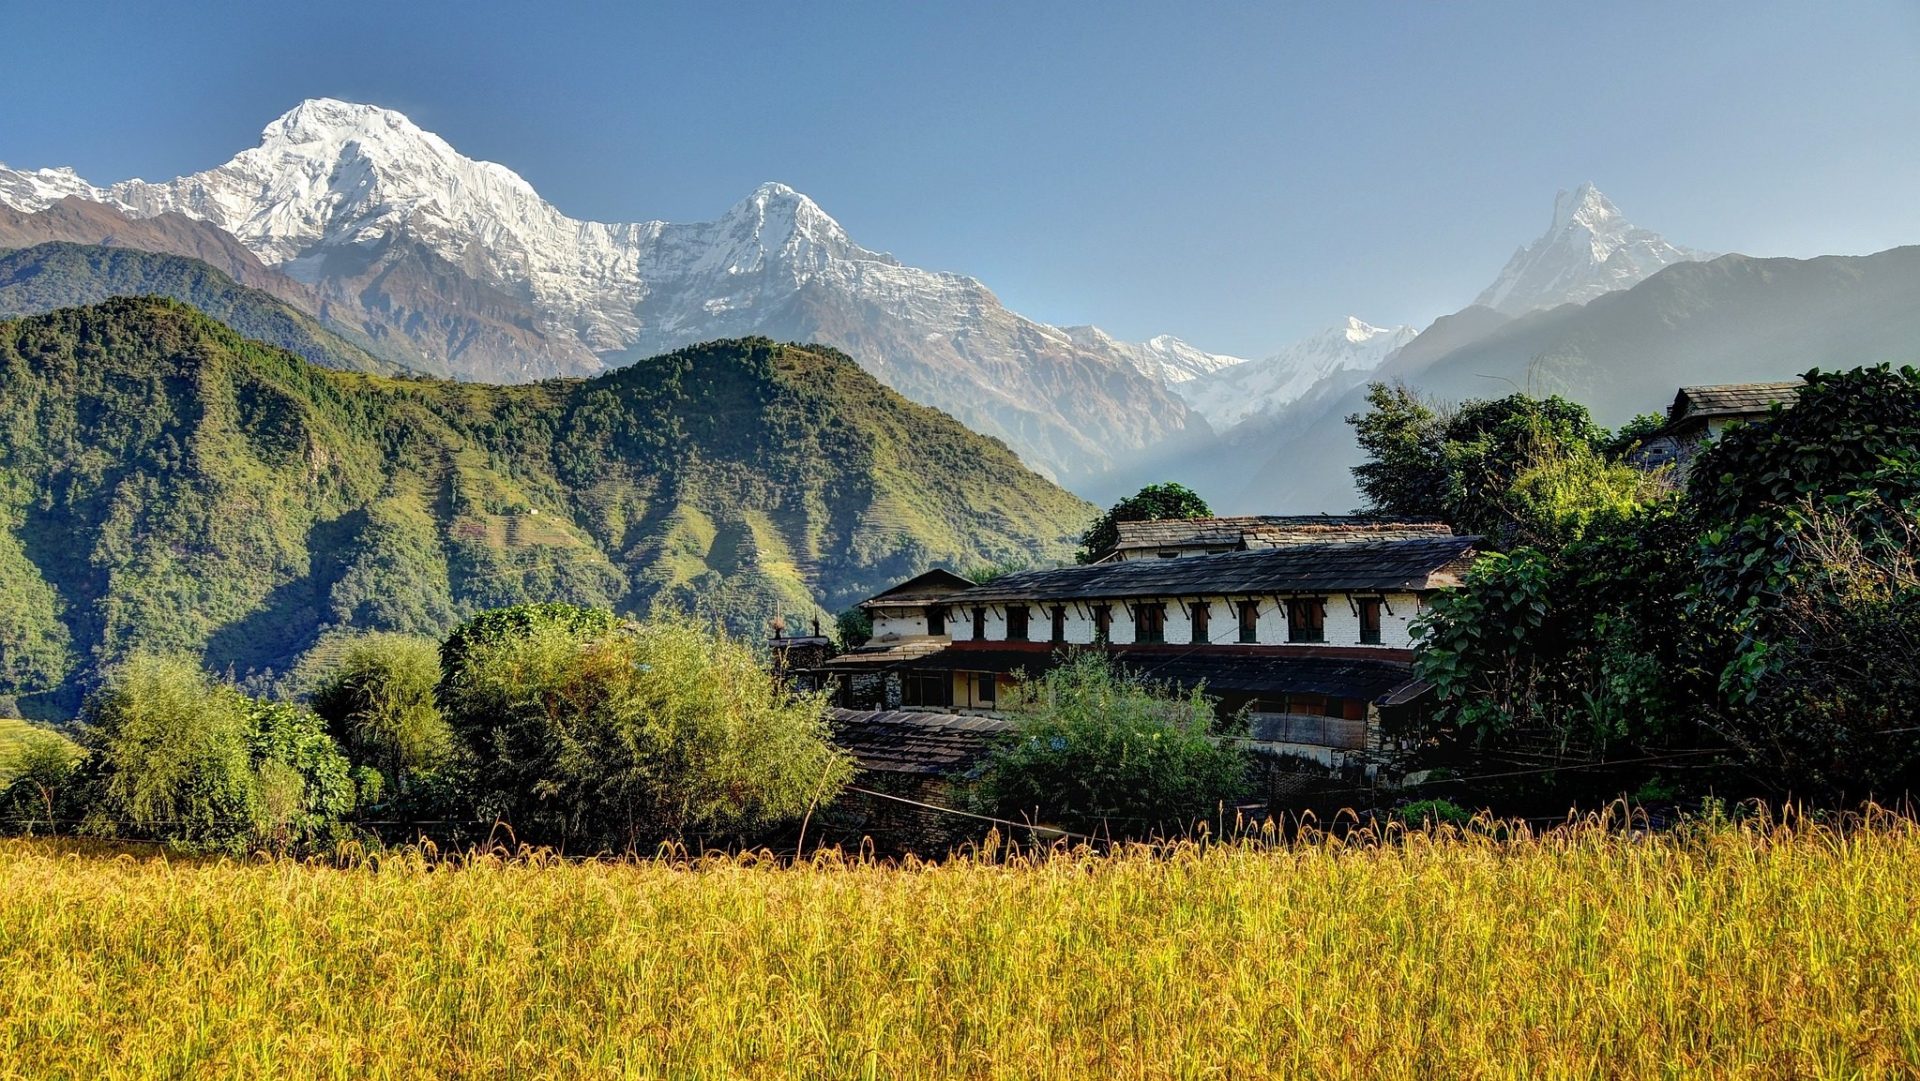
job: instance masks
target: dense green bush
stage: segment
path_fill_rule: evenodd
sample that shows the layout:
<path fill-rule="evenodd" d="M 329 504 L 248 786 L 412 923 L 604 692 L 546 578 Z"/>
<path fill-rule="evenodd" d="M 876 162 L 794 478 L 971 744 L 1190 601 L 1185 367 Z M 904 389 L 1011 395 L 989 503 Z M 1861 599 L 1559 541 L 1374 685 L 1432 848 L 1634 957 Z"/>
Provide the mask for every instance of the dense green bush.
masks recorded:
<path fill-rule="evenodd" d="M 1530 489 L 1528 471 L 1518 474 L 1503 510 L 1544 494 L 1547 513 L 1533 515 L 1537 545 L 1483 558 L 1458 591 L 1435 598 L 1421 625 L 1420 672 L 1437 686 L 1437 729 L 1469 732 L 1483 748 L 1601 758 L 1627 747 L 1654 758 L 1685 751 L 1696 768 L 1725 752 L 1725 770 L 1689 775 L 1729 790 L 1829 802 L 1899 796 L 1920 782 L 1920 742 L 1912 731 L 1912 703 L 1920 693 L 1920 573 L 1920 371 L 1882 367 L 1838 373 L 1810 372 L 1797 404 L 1757 422 L 1733 426 L 1695 459 L 1684 499 L 1651 499 L 1590 448 Z"/>
<path fill-rule="evenodd" d="M 248 701 L 235 690 L 216 683 L 189 660 L 138 655 L 111 673 L 102 689 L 88 698 L 83 714 L 82 738 L 98 771 L 100 797 L 90 816 L 94 830 L 171 840 L 193 847 L 244 849 L 262 821 L 259 786 L 253 769 Z"/>
<path fill-rule="evenodd" d="M 520 838 L 592 850 L 644 850 L 666 839 L 730 839 L 802 815 L 814 800 L 829 801 L 851 774 L 851 765 L 827 740 L 822 698 L 788 696 L 747 645 L 671 616 L 636 624 L 552 611 L 488 620 L 485 633 L 468 633 L 456 650 L 450 638 L 442 698 L 447 714 L 473 763 L 477 811 L 511 824 Z"/>
<path fill-rule="evenodd" d="M 446 768 L 456 749 L 451 731 L 439 708 L 435 695 L 441 678 L 440 647 L 433 640 L 404 635 L 375 633 L 352 639 L 312 692 L 311 704 L 353 761 L 377 771 L 391 792 L 405 795 L 418 779 Z"/>
<path fill-rule="evenodd" d="M 85 753 L 73 742 L 57 732 L 15 720 L 0 720 L 0 829 L 32 833 L 56 830 L 75 819 L 80 805 L 73 792 L 75 773 Z"/>
<path fill-rule="evenodd" d="M 111 673 L 105 685 L 87 700 L 80 734 L 89 752 L 87 826 L 92 832 L 163 840 L 193 849 L 238 852 L 257 847 L 286 848 L 308 844 L 334 834 L 356 805 L 357 795 L 349 764 L 313 713 L 291 704 L 250 699 L 183 659 L 137 655 Z"/>
<path fill-rule="evenodd" d="M 1247 755 L 1222 737 L 1240 734 L 1235 721 L 1221 722 L 1199 688 L 1183 696 L 1128 674 L 1102 653 L 1086 652 L 1025 685 L 1009 702 L 1016 726 L 989 759 L 973 795 L 981 807 L 1017 820 L 1045 814 L 1048 823 L 1118 837 L 1179 833 L 1215 816 L 1222 802 L 1238 799 L 1249 788 Z"/>
<path fill-rule="evenodd" d="M 1558 482 L 1560 473 L 1604 462 L 1604 449 L 1614 445 L 1610 434 L 1595 424 L 1585 407 L 1553 395 L 1542 399 L 1519 393 L 1492 400 L 1471 400 L 1455 406 L 1428 401 L 1403 385 L 1374 384 L 1369 387 L 1368 410 L 1346 418 L 1368 460 L 1353 469 L 1356 483 L 1374 514 L 1445 519 L 1459 532 L 1483 536 L 1491 546 L 1503 548 L 1526 541 L 1525 502 L 1539 510 L 1566 501 L 1570 493 Z M 1531 469 L 1535 474 L 1525 500 L 1514 499 L 1515 481 Z"/>

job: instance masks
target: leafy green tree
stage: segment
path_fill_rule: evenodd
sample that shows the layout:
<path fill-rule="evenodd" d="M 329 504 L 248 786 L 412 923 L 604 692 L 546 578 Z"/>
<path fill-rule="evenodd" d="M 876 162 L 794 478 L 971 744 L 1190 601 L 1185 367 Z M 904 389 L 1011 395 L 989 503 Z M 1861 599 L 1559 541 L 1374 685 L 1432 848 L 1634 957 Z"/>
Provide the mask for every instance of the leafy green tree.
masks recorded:
<path fill-rule="evenodd" d="M 1097 518 L 1082 535 L 1080 548 L 1076 557 L 1079 562 L 1085 563 L 1105 553 L 1118 543 L 1118 522 L 1170 519 L 1192 519 L 1210 517 L 1212 513 L 1206 501 L 1186 486 L 1173 482 L 1145 486 L 1132 496 L 1122 499 Z"/>
<path fill-rule="evenodd" d="M 72 790 L 76 770 L 84 754 L 78 746 L 56 732 L 22 724 L 15 739 L 0 757 L 0 827 L 30 832 L 56 829 L 62 819 L 70 819 L 76 814 Z"/>
<path fill-rule="evenodd" d="M 1524 531 L 1523 509 L 1516 507 L 1512 487 L 1522 474 L 1545 463 L 1607 463 L 1597 450 L 1608 441 L 1608 432 L 1594 424 L 1586 408 L 1556 396 L 1536 398 L 1521 393 L 1494 400 L 1472 400 L 1450 409 L 1430 403 L 1405 386 L 1375 383 L 1369 387 L 1369 411 L 1347 417 L 1368 460 L 1353 469 L 1357 485 L 1368 501 L 1368 513 L 1444 519 L 1461 532 L 1484 536 L 1493 547 L 1510 547 Z"/>
<path fill-rule="evenodd" d="M 1179 833 L 1214 814 L 1220 802 L 1235 800 L 1249 788 L 1247 755 L 1219 737 L 1240 734 L 1237 722 L 1222 723 L 1201 690 L 1181 695 L 1128 674 L 1102 653 L 1082 653 L 1023 687 L 1010 706 L 1016 727 L 990 758 L 973 798 L 999 815 L 1121 836 Z"/>
<path fill-rule="evenodd" d="M 547 602 L 507 606 L 480 612 L 457 626 L 440 645 L 440 666 L 444 688 L 463 673 L 471 655 L 499 644 L 531 636 L 536 632 L 552 628 L 590 638 L 607 633 L 619 626 L 620 619 L 608 610 L 558 602 Z"/>
<path fill-rule="evenodd" d="M 480 812 L 510 822 L 522 839 L 597 849 L 632 850 L 689 835 L 735 837 L 802 815 L 814 800 L 829 801 L 852 773 L 849 761 L 828 743 L 823 698 L 788 696 L 746 644 L 703 630 L 684 617 L 668 616 L 637 624 L 564 615 L 558 618 L 493 620 L 497 633 L 468 637 L 446 675 L 442 696 L 453 728 L 473 758 Z"/>
<path fill-rule="evenodd" d="M 1435 687 L 1435 704 L 1425 719 L 1444 733 L 1457 733 L 1483 751 L 1497 751 L 1518 740 L 1530 751 L 1576 758 L 1605 756 L 1614 746 L 1663 747 L 1697 738 L 1693 712 L 1682 706 L 1699 688 L 1686 675 L 1682 656 L 1693 632 L 1684 617 L 1686 593 L 1691 583 L 1694 529 L 1675 499 L 1670 498 L 1591 525 L 1585 534 L 1557 548 L 1520 547 L 1509 553 L 1489 553 L 1476 562 L 1458 589 L 1435 595 L 1418 624 L 1417 671 Z"/>
<path fill-rule="evenodd" d="M 835 618 L 835 631 L 838 644 L 840 649 L 851 649 L 865 644 L 873 635 L 873 626 L 871 617 L 864 609 L 853 607 L 842 611 Z"/>
<path fill-rule="evenodd" d="M 1667 425 L 1666 415 L 1658 413 L 1643 413 L 1636 415 L 1613 433 L 1611 437 L 1601 449 L 1608 458 L 1621 459 L 1634 450 L 1645 445 L 1648 441 L 1665 429 Z"/>
<path fill-rule="evenodd" d="M 431 640 L 396 634 L 368 634 L 351 640 L 332 667 L 321 678 L 311 698 L 314 711 L 324 719 L 353 761 L 374 768 L 400 793 L 407 792 L 413 779 L 442 769 L 454 754 L 454 739 L 434 697 L 441 678 L 439 646 Z"/>
<path fill-rule="evenodd" d="M 260 795 L 252 759 L 249 702 L 235 690 L 215 683 L 193 663 L 176 658 L 135 656 L 109 675 L 105 685 L 87 700 L 83 713 L 82 741 L 99 769 L 100 799 L 90 816 L 94 829 L 112 834 L 126 828 L 137 835 L 180 842 L 191 847 L 243 850 L 261 819 Z"/>
<path fill-rule="evenodd" d="M 104 686 L 86 700 L 81 743 L 90 753 L 85 765 L 92 791 L 86 816 L 88 829 L 108 835 L 123 834 L 166 841 L 192 849 L 240 852 L 262 846 L 284 849 L 324 838 L 356 807 L 356 790 L 348 764 L 316 715 L 292 704 L 251 699 L 184 659 L 137 655 L 112 672 Z"/>
<path fill-rule="evenodd" d="M 1674 492 L 1671 466 L 1651 471 L 1608 457 L 1586 441 L 1560 442 L 1549 439 L 1537 443 L 1530 459 L 1515 474 L 1509 486 L 1505 506 L 1509 515 L 1508 534 L 1515 542 L 1555 550 L 1600 530 L 1617 529 L 1638 511 Z"/>
<path fill-rule="evenodd" d="M 249 753 L 256 776 L 258 825 L 264 832 L 261 839 L 282 850 L 323 837 L 356 809 L 357 793 L 349 762 L 327 732 L 325 722 L 312 712 L 290 703 L 264 700 L 248 700 L 245 707 Z"/>
<path fill-rule="evenodd" d="M 1920 370 L 1879 366 L 1840 372 L 1810 371 L 1796 403 L 1754 423 L 1733 426 L 1694 460 L 1687 501 L 1703 525 L 1688 618 L 1710 629 L 1691 661 L 1718 682 L 1717 730 L 1740 749 L 1754 778 L 1774 791 L 1821 799 L 1888 794 L 1888 785 L 1914 783 L 1913 761 L 1920 748 L 1911 732 L 1911 646 L 1917 586 L 1911 569 L 1920 547 Z"/>
<path fill-rule="evenodd" d="M 1450 512 L 1450 480 L 1444 448 L 1448 411 L 1404 384 L 1375 382 L 1368 386 L 1368 411 L 1347 416 L 1346 422 L 1355 429 L 1357 443 L 1368 460 L 1351 470 L 1370 513 L 1406 517 L 1442 518 Z"/>

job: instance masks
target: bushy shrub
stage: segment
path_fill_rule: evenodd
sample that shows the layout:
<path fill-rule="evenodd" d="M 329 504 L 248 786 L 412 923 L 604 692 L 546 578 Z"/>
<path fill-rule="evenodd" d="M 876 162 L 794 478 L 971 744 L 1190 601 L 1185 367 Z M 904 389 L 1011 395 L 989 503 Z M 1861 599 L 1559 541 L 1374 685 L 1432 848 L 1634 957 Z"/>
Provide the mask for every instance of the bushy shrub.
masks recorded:
<path fill-rule="evenodd" d="M 76 770 L 84 754 L 78 746 L 57 732 L 18 722 L 7 728 L 7 722 L 0 722 L 6 739 L 0 741 L 0 830 L 31 832 L 56 830 L 77 814 L 73 786 Z"/>
<path fill-rule="evenodd" d="M 822 697 L 789 697 L 746 644 L 703 630 L 681 616 L 622 626 L 612 618 L 523 619 L 464 645 L 444 676 L 443 700 L 456 734 L 472 757 L 478 811 L 508 821 L 523 839 L 605 850 L 643 849 L 669 838 L 727 838 L 801 815 L 813 799 L 830 800 L 852 772 L 848 760 L 828 744 Z"/>
<path fill-rule="evenodd" d="M 1243 751 L 1219 737 L 1238 734 L 1235 723 L 1221 724 L 1213 706 L 1200 690 L 1182 695 L 1127 674 L 1104 654 L 1086 652 L 1021 687 L 1008 704 L 1016 726 L 989 759 L 975 792 L 976 802 L 999 815 L 1121 837 L 1179 833 L 1214 815 L 1220 803 L 1239 798 L 1248 787 L 1248 760 Z"/>
<path fill-rule="evenodd" d="M 313 710 L 324 719 L 353 762 L 377 770 L 396 795 L 408 792 L 416 778 L 442 770 L 454 754 L 454 739 L 435 698 L 441 677 L 439 645 L 428 639 L 396 634 L 367 634 L 348 643 L 337 661 L 321 676 L 311 698 Z"/>
<path fill-rule="evenodd" d="M 259 791 L 252 763 L 248 701 L 235 690 L 212 681 L 197 665 L 182 659 L 137 655 L 109 675 L 104 686 L 87 700 L 83 713 L 83 739 L 99 772 L 100 798 L 90 816 L 92 829 L 175 841 L 191 847 L 242 849 L 261 820 Z"/>
<path fill-rule="evenodd" d="M 87 817 L 90 831 L 168 841 L 190 849 L 239 852 L 258 847 L 288 848 L 325 837 L 355 807 L 356 795 L 348 764 L 316 715 L 291 704 L 250 699 L 183 659 L 136 656 L 111 673 L 103 688 L 88 698 L 83 715 L 82 742 L 91 753 L 87 765 L 93 790 Z"/>

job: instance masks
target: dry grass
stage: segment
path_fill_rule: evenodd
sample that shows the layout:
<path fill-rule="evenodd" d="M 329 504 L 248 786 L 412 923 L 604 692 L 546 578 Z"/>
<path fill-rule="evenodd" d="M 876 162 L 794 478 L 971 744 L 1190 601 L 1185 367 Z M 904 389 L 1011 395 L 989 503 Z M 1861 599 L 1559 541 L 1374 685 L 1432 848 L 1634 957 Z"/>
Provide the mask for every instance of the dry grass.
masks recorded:
<path fill-rule="evenodd" d="M 1413 836 L 1391 845 L 1237 846 L 910 867 L 827 861 L 792 869 L 746 860 L 626 864 L 475 860 L 457 868 L 411 856 L 347 870 L 288 863 L 180 863 L 24 842 L 0 843 L 0 1075 L 12 1077 L 1156 1077 L 1893 1077 L 1920 1070 L 1920 830 L 1896 822 L 1858 831 L 1717 828 L 1686 837 L 1628 837 L 1593 827 L 1530 840 Z"/>

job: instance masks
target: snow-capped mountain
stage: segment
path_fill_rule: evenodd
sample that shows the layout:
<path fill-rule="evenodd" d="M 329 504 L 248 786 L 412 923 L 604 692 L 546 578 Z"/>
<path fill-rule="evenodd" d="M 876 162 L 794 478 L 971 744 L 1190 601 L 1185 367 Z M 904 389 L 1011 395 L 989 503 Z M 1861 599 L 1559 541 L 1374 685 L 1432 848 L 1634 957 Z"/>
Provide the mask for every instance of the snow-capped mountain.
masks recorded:
<path fill-rule="evenodd" d="M 1077 335 L 1009 313 L 982 283 L 963 275 L 921 270 L 859 245 L 810 198 L 782 184 L 765 183 L 712 222 L 601 223 L 572 219 L 541 198 L 528 182 L 503 165 L 470 159 L 396 111 L 329 99 L 306 101 L 266 126 L 259 145 L 210 170 L 164 182 L 129 180 L 98 188 L 67 169 L 0 170 L 0 203 L 39 213 L 69 195 L 106 204 L 139 219 L 174 211 L 227 230 L 267 264 L 308 285 L 328 308 L 321 314 L 467 378 L 509 381 L 578 374 L 702 340 L 748 334 L 819 342 L 840 347 L 897 389 L 1008 442 L 1035 466 L 1062 478 L 1097 470 L 1112 456 L 1203 426 L 1161 380 L 1140 366 L 1140 348 L 1093 334 Z M 1193 362 L 1207 354 L 1169 344 L 1169 362 Z"/>
<path fill-rule="evenodd" d="M 1245 358 L 1207 352 L 1171 335 L 1159 335 L 1141 343 L 1120 342 L 1095 326 L 1081 325 L 1061 328 L 1078 345 L 1122 358 L 1142 372 L 1170 385 L 1178 384 L 1246 362 Z"/>
<path fill-rule="evenodd" d="M 1356 383 L 1378 368 L 1394 352 L 1419 333 L 1410 326 L 1378 327 L 1351 316 L 1342 323 L 1300 341 L 1271 356 L 1221 369 L 1176 385 L 1177 392 L 1219 430 L 1227 429 L 1251 416 L 1276 412 L 1333 374 L 1345 373 Z"/>
<path fill-rule="evenodd" d="M 1674 263 L 1712 259 L 1716 255 L 1673 245 L 1657 233 L 1631 225 L 1607 197 L 1588 182 L 1572 192 L 1560 191 L 1556 197 L 1551 227 L 1538 240 L 1516 251 L 1494 282 L 1474 302 L 1514 316 L 1567 303 L 1583 303 L 1607 292 L 1628 288 Z"/>

